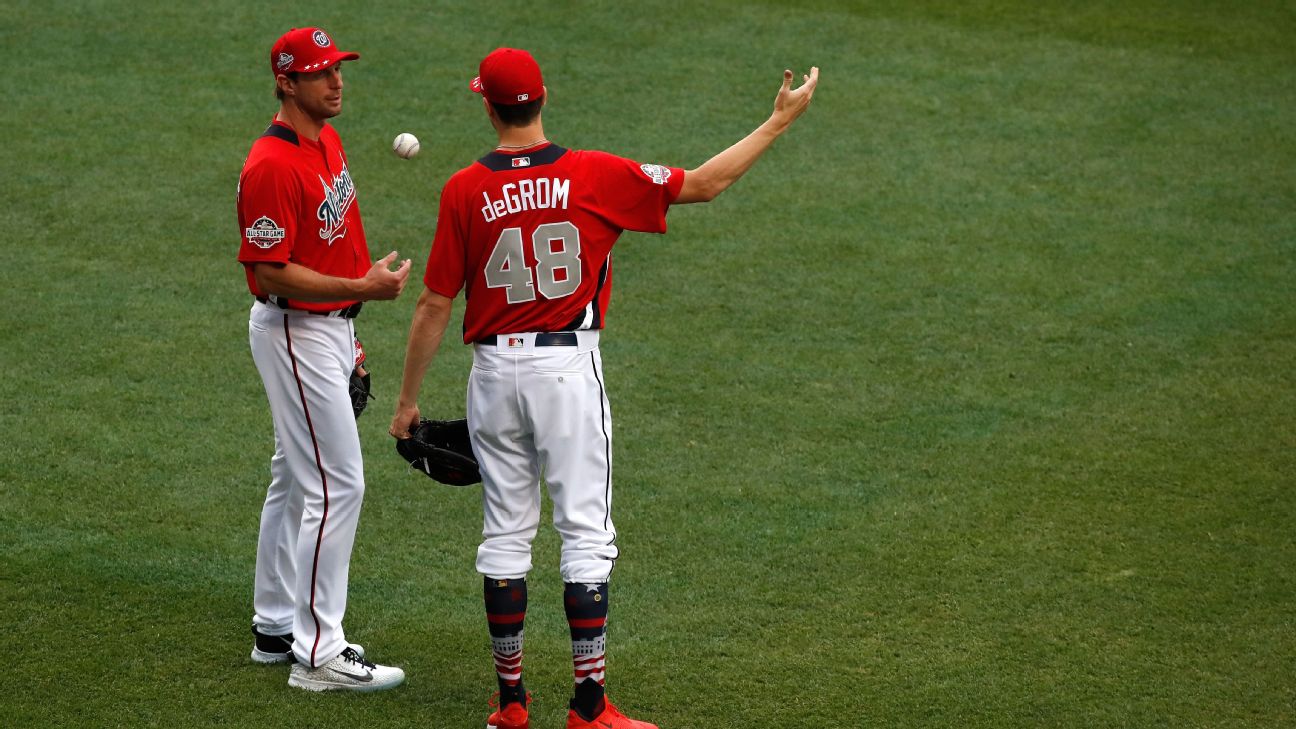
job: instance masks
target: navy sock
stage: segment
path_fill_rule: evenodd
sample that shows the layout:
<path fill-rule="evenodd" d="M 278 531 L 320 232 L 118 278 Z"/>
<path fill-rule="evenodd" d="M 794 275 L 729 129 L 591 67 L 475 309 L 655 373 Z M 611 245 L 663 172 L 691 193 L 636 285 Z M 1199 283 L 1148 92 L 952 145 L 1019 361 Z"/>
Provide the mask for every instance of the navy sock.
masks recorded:
<path fill-rule="evenodd" d="M 522 667 L 525 612 L 527 608 L 527 586 L 525 578 L 498 580 L 487 577 L 484 581 L 484 600 L 500 694 L 500 707 L 517 702 L 525 702 L 525 689 L 522 679 Z"/>
<path fill-rule="evenodd" d="M 566 583 L 564 591 L 564 605 L 571 636 L 575 687 L 571 708 L 588 721 L 602 712 L 604 703 L 606 625 L 608 610 L 608 583 L 589 584 L 577 583 Z"/>

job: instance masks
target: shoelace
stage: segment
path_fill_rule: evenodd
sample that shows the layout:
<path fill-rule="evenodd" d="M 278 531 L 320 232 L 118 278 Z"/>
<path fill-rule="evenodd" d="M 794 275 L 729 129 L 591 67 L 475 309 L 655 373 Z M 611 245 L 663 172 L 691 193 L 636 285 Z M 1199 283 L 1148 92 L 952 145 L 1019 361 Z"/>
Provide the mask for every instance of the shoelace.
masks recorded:
<path fill-rule="evenodd" d="M 375 669 L 376 665 L 359 656 L 354 650 L 348 647 L 342 654 L 345 660 L 351 662 L 368 669 Z"/>

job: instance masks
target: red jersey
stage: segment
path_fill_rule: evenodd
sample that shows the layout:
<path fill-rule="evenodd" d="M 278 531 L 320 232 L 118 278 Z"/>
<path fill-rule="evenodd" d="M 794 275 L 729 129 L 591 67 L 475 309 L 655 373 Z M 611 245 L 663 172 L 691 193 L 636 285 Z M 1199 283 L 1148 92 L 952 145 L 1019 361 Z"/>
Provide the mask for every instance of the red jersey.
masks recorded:
<path fill-rule="evenodd" d="M 339 135 L 330 124 L 324 124 L 317 142 L 301 137 L 290 127 L 276 120 L 253 145 L 240 176 L 237 198 L 238 224 L 243 235 L 238 260 L 245 265 L 248 288 L 254 296 L 264 296 L 255 283 L 251 264 L 257 262 L 293 262 L 323 274 L 345 278 L 362 278 L 371 266 L 355 190 Z M 289 308 L 319 311 L 328 311 L 349 306 L 356 301 L 307 302 L 289 299 Z"/>
<path fill-rule="evenodd" d="M 570 150 L 550 144 L 513 154 L 494 152 L 454 174 L 442 190 L 436 231 L 423 280 L 430 291 L 452 298 L 465 289 L 464 342 L 471 343 L 495 334 L 602 329 L 611 292 L 611 249 L 623 230 L 665 233 L 667 209 L 683 188 L 683 169 L 635 162 L 603 152 Z"/>

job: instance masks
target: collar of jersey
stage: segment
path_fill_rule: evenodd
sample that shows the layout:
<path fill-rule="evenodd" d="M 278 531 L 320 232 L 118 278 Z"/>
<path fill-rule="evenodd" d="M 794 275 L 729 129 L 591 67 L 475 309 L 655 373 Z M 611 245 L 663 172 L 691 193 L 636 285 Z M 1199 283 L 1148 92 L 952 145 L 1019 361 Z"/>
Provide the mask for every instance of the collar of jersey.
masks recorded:
<path fill-rule="evenodd" d="M 547 142 L 532 148 L 511 153 L 493 151 L 478 160 L 479 163 L 494 172 L 498 172 L 513 169 L 520 169 L 513 162 L 519 158 L 527 158 L 524 168 L 533 168 L 553 163 L 563 156 L 568 150 L 551 143 Z"/>
<path fill-rule="evenodd" d="M 322 147 L 322 142 L 302 137 L 295 129 L 286 123 L 277 119 L 273 119 L 271 124 L 267 129 L 264 136 L 272 136 L 291 143 L 299 147 L 310 147 L 317 148 Z M 321 127 L 321 137 L 322 135 L 323 127 Z"/>

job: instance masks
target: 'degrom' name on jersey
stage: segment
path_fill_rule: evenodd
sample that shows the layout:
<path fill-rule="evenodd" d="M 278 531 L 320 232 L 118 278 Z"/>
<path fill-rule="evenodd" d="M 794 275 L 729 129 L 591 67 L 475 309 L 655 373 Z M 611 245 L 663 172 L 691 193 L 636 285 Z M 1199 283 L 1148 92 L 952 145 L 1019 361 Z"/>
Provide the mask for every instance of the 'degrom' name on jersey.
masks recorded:
<path fill-rule="evenodd" d="M 492 199 L 486 191 L 481 191 L 485 204 L 480 210 L 486 222 L 491 222 L 502 216 L 528 210 L 557 208 L 567 210 L 570 180 L 555 178 L 524 179 L 504 184 L 498 191 L 498 199 Z"/>

